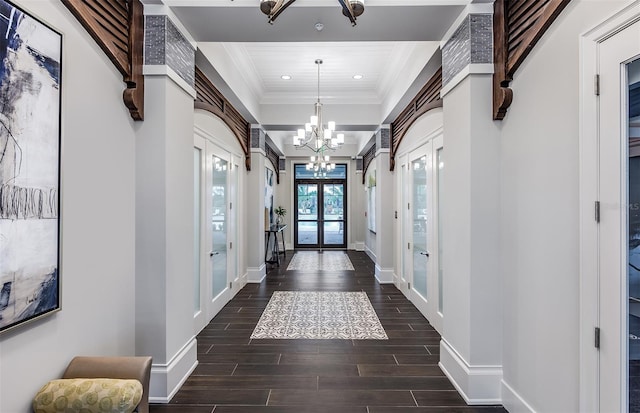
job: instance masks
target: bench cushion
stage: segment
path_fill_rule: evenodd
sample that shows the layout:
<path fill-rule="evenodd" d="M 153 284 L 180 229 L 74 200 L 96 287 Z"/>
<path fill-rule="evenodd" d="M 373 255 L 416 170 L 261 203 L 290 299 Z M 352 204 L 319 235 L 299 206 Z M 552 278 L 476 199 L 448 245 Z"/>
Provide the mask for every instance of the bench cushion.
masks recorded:
<path fill-rule="evenodd" d="M 55 413 L 73 411 L 84 413 L 131 413 L 141 401 L 143 391 L 142 384 L 136 380 L 92 378 L 90 379 L 82 378 L 64 379 L 53 380 L 44 385 L 33 399 L 33 412 L 38 413 Z"/>

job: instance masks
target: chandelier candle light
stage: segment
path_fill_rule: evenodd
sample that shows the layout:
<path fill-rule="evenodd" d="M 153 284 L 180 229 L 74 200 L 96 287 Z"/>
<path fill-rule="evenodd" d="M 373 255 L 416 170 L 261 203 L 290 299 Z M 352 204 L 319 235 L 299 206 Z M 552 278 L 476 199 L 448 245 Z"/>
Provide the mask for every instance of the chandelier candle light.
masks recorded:
<path fill-rule="evenodd" d="M 318 99 L 314 106 L 314 114 L 310 118 L 310 122 L 305 124 L 305 129 L 298 129 L 297 134 L 293 138 L 293 144 L 297 149 L 305 147 L 311 149 L 316 155 L 310 156 L 310 161 L 305 168 L 308 170 L 314 170 L 314 176 L 326 176 L 326 172 L 335 169 L 335 163 L 330 163 L 330 159 L 329 155 L 325 155 L 325 151 L 330 150 L 334 150 L 344 144 L 344 134 L 340 133 L 334 136 L 336 125 L 334 121 L 329 121 L 325 128 L 322 117 L 322 104 L 320 101 L 320 65 L 324 62 L 318 58 L 315 62 L 318 68 Z"/>

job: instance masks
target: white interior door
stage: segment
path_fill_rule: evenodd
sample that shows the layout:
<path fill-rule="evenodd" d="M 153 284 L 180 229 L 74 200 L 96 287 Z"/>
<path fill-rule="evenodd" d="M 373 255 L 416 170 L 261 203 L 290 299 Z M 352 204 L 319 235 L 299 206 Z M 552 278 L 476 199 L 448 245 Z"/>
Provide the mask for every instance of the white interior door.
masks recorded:
<path fill-rule="evenodd" d="M 194 139 L 194 227 L 194 298 L 194 326 L 196 334 L 201 331 L 232 297 L 232 288 L 235 283 L 239 289 L 240 285 L 238 274 L 239 270 L 237 247 L 238 229 L 238 204 L 239 172 L 238 161 L 226 151 L 197 135 Z"/>
<path fill-rule="evenodd" d="M 599 286 L 598 299 L 599 326 L 601 330 L 598 368 L 599 372 L 599 412 L 629 412 L 629 308 L 629 285 L 630 277 L 640 277 L 640 272 L 633 269 L 637 245 L 637 240 L 640 236 L 640 228 L 635 228 L 632 205 L 629 200 L 630 190 L 640 182 L 640 170 L 636 175 L 635 160 L 630 160 L 630 148 L 633 144 L 629 132 L 629 106 L 630 64 L 640 55 L 640 23 L 636 23 L 600 43 L 598 61 L 600 74 L 599 159 L 599 199 L 601 206 L 601 218 L 598 230 L 598 282 Z"/>
<path fill-rule="evenodd" d="M 207 211 L 205 224 L 208 228 L 206 234 L 209 249 L 208 274 L 209 283 L 208 294 L 208 312 L 209 319 L 213 318 L 230 299 L 229 288 L 229 234 L 230 208 L 229 177 L 230 163 L 227 154 L 208 143 L 207 148 L 207 184 L 206 189 Z"/>

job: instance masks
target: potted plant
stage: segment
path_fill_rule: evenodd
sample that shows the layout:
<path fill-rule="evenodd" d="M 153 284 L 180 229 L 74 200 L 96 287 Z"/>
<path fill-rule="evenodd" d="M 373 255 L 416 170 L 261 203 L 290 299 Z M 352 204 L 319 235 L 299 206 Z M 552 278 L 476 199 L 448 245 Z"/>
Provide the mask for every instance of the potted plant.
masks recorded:
<path fill-rule="evenodd" d="M 274 211 L 277 216 L 277 224 L 280 225 L 284 223 L 284 218 L 287 212 L 286 209 L 281 206 L 278 206 Z"/>

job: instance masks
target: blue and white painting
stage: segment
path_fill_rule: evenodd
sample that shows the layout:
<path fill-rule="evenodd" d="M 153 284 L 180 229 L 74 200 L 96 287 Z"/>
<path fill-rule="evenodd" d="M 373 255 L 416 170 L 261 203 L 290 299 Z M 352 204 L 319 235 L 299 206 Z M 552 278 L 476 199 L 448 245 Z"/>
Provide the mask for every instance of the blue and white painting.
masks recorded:
<path fill-rule="evenodd" d="M 61 65 L 61 35 L 7 1 L 0 0 L 0 116 L 0 332 L 59 309 L 59 172 Z"/>

